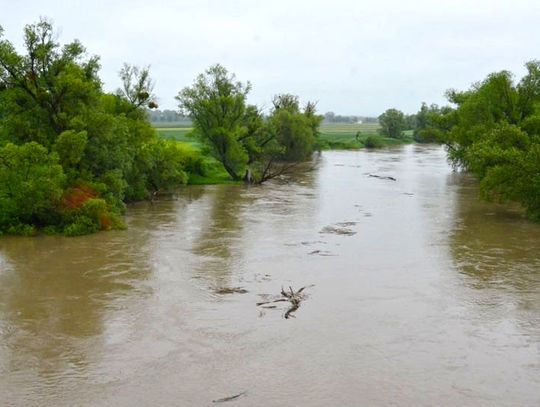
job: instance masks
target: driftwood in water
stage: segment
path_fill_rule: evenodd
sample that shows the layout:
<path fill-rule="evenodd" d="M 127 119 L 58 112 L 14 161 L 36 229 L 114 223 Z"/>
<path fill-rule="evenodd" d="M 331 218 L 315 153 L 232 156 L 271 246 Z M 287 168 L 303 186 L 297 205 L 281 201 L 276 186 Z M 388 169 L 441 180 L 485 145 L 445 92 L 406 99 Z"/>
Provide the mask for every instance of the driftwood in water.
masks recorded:
<path fill-rule="evenodd" d="M 245 392 L 242 392 L 233 396 L 226 397 L 214 400 L 213 399 L 213 403 L 219 403 L 231 401 L 235 400 L 245 395 L 246 395 L 247 391 L 243 391 Z"/>
<path fill-rule="evenodd" d="M 289 319 L 290 317 L 294 317 L 293 313 L 299 309 L 301 301 L 305 299 L 305 295 L 303 293 L 304 289 L 309 286 L 305 286 L 296 291 L 294 291 L 289 285 L 289 290 L 281 289 L 281 294 L 283 298 L 279 298 L 272 301 L 260 302 L 255 305 L 259 306 L 263 306 L 263 308 L 275 308 L 275 305 L 267 305 L 279 302 L 290 302 L 290 306 L 285 313 L 284 316 L 285 319 Z"/>
<path fill-rule="evenodd" d="M 374 174 L 366 174 L 370 177 L 373 177 L 381 179 L 385 179 L 393 181 L 397 181 L 397 179 L 393 177 L 389 176 L 382 176 Z"/>
<path fill-rule="evenodd" d="M 233 294 L 235 293 L 244 294 L 248 292 L 247 290 L 241 287 L 221 287 L 223 288 L 216 289 L 214 292 L 217 294 L 223 294 L 221 295 L 228 294 Z"/>

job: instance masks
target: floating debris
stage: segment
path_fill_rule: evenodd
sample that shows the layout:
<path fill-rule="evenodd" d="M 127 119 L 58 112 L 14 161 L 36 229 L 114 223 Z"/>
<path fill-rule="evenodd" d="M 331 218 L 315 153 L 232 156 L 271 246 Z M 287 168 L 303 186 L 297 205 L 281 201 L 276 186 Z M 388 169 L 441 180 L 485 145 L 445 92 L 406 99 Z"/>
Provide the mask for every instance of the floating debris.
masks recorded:
<path fill-rule="evenodd" d="M 348 221 L 350 222 L 344 222 L 338 223 L 335 225 L 342 227 L 349 227 L 354 226 L 359 222 L 352 221 Z"/>
<path fill-rule="evenodd" d="M 216 289 L 214 292 L 221 295 L 238 293 L 239 294 L 244 294 L 249 292 L 245 289 L 241 287 L 224 287 L 222 288 Z"/>
<path fill-rule="evenodd" d="M 307 246 L 317 244 L 327 244 L 327 242 L 318 240 L 320 241 L 303 241 L 302 240 L 301 245 Z"/>
<path fill-rule="evenodd" d="M 318 233 L 325 234 L 334 234 L 350 236 L 354 235 L 358 232 L 353 231 L 349 228 L 347 227 L 331 226 L 326 226 Z"/>
<path fill-rule="evenodd" d="M 219 403 L 231 401 L 235 400 L 247 394 L 247 391 L 244 391 L 240 393 L 233 396 L 226 397 L 214 400 L 213 399 L 213 403 Z"/>
<path fill-rule="evenodd" d="M 393 177 L 389 176 L 384 176 L 373 174 L 366 174 L 370 177 L 372 177 L 376 178 L 389 180 L 393 181 L 397 181 L 397 179 Z"/>
<path fill-rule="evenodd" d="M 331 253 L 331 252 L 323 250 L 315 250 L 307 254 L 311 255 L 328 256 L 334 256 L 336 255 Z"/>
<path fill-rule="evenodd" d="M 272 304 L 280 302 L 290 302 L 290 307 L 286 311 L 284 315 L 285 320 L 291 317 L 296 317 L 292 314 L 298 310 L 302 301 L 306 298 L 305 294 L 302 292 L 309 287 L 313 287 L 313 285 L 309 286 L 305 286 L 296 291 L 295 292 L 291 286 L 289 286 L 289 290 L 285 290 L 282 286 L 281 291 L 281 298 L 275 299 L 275 300 L 256 303 L 256 305 L 262 308 L 268 309 L 269 308 L 276 308 L 278 307 Z"/>

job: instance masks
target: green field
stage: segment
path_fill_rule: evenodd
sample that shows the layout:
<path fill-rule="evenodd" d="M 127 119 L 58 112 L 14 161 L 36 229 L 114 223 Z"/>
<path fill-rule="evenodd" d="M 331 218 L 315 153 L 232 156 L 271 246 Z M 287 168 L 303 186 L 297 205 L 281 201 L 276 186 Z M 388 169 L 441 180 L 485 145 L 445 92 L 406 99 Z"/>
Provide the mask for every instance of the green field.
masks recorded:
<path fill-rule="evenodd" d="M 223 166 L 214 158 L 210 156 L 205 156 L 204 161 L 204 175 L 200 175 L 195 173 L 190 174 L 188 184 L 196 185 L 211 184 L 233 184 L 237 182 L 231 180 L 230 177 L 223 168 Z M 189 126 L 175 123 L 172 126 L 169 122 L 155 127 L 158 134 L 161 138 L 169 140 L 174 140 L 181 143 L 188 143 L 196 148 L 200 150 L 203 146 L 193 135 L 193 128 Z"/>
<path fill-rule="evenodd" d="M 382 146 L 394 145 L 412 141 L 410 131 L 405 132 L 406 136 L 403 140 L 400 140 L 378 136 L 378 129 L 381 127 L 376 123 L 354 124 L 331 123 L 321 125 L 320 130 L 321 149 L 358 149 L 364 147 L 366 139 L 371 136 L 376 136 Z M 193 137 L 193 128 L 185 125 L 165 123 L 155 127 L 160 137 L 164 139 L 175 140 L 181 142 L 187 142 L 199 146 L 201 144 Z M 359 131 L 358 139 L 356 136 Z"/>
<path fill-rule="evenodd" d="M 193 129 L 192 127 L 156 127 L 158 134 L 161 138 L 166 139 L 192 143 L 197 144 L 197 140 L 193 137 L 192 133 Z"/>
<path fill-rule="evenodd" d="M 378 131 L 380 127 L 378 123 L 349 124 L 331 123 L 321 125 L 320 130 L 321 147 L 324 149 L 357 149 L 364 148 L 366 143 L 366 139 L 371 138 L 376 138 L 379 147 L 395 145 L 412 142 L 412 131 L 405 131 L 405 138 L 399 140 L 391 138 L 379 136 Z"/>

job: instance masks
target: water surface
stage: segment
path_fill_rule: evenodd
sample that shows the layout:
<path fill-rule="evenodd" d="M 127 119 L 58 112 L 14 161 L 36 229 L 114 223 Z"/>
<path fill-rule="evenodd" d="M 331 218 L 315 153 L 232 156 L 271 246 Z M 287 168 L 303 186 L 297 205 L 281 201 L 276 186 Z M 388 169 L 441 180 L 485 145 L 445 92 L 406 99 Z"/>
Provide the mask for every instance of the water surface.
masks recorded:
<path fill-rule="evenodd" d="M 212 406 L 212 401 L 246 391 L 243 396 L 225 404 L 239 406 L 335 406 L 376 405 L 423 406 L 540 406 L 540 226 L 526 221 L 517 208 L 479 202 L 473 180 L 451 172 L 442 149 L 434 146 L 409 146 L 384 151 L 324 152 L 301 177 L 278 180 L 261 187 L 227 186 L 186 187 L 176 200 L 132 206 L 126 215 L 130 229 L 77 238 L 49 237 L 0 239 L 0 405 L 17 406 L 158 406 Z M 306 285 L 306 297 L 292 319 L 284 319 L 286 303 L 276 303 L 276 309 L 264 309 L 255 303 L 278 297 L 282 286 L 297 289 Z M 244 288 L 248 293 L 217 294 L 225 288 Z M 396 181 L 372 177 L 367 174 L 395 177 Z"/>

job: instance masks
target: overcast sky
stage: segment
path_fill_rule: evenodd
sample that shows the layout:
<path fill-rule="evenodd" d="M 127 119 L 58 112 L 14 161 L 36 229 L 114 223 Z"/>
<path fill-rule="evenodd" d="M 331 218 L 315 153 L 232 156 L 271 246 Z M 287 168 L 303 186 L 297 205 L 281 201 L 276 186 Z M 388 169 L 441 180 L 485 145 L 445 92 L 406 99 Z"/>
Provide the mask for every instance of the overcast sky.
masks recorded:
<path fill-rule="evenodd" d="M 161 108 L 176 108 L 174 97 L 180 89 L 190 84 L 195 76 L 213 63 L 222 63 L 241 80 L 250 80 L 253 86 L 249 102 L 268 107 L 273 94 L 286 92 L 299 95 L 302 101 L 315 100 L 321 112 L 332 111 L 341 114 L 377 115 L 392 106 L 408 113 L 417 111 L 422 101 L 444 104 L 444 91 L 450 88 L 465 89 L 491 72 L 508 69 L 520 77 L 524 72 L 523 63 L 540 57 L 540 1 L 455 0 L 451 1 L 347 0 L 320 1 L 312 0 L 212 0 L 140 1 L 136 0 L 50 1 L 0 0 L 0 23 L 4 28 L 6 37 L 20 47 L 23 27 L 43 16 L 51 18 L 60 32 L 61 43 L 77 38 L 85 45 L 89 53 L 101 56 L 101 76 L 108 91 L 119 87 L 118 72 L 124 62 L 140 65 L 151 65 L 151 73 L 156 82 L 155 90 Z"/>

